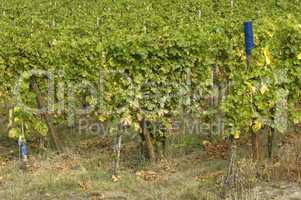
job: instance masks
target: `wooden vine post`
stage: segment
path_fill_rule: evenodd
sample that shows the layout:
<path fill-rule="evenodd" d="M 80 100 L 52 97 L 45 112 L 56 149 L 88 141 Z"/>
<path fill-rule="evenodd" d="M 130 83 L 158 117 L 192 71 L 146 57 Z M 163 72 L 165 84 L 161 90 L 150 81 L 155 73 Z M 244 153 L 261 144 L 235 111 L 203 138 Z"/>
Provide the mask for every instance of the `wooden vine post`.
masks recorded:
<path fill-rule="evenodd" d="M 237 139 L 238 141 L 239 137 L 240 136 L 235 134 L 230 136 L 231 147 L 230 150 L 230 155 L 228 163 L 228 168 L 226 177 L 224 183 L 225 196 L 226 194 L 228 192 L 230 188 L 236 184 L 236 166 L 237 146 Z M 245 41 L 245 45 L 247 57 L 246 62 L 247 60 L 247 66 L 246 70 L 249 70 L 251 65 L 251 51 L 254 47 L 253 31 L 252 22 L 253 21 L 248 21 L 244 23 Z M 258 151 L 258 135 L 252 132 L 252 141 L 255 142 L 253 148 L 253 154 L 255 150 L 257 153 Z"/>
<path fill-rule="evenodd" d="M 259 136 L 257 133 L 252 130 L 252 129 L 251 127 L 251 132 L 252 148 L 252 156 L 254 161 L 256 161 L 260 159 L 259 144 L 260 143 Z"/>
<path fill-rule="evenodd" d="M 143 137 L 144 137 L 145 147 L 146 148 L 148 157 L 151 162 L 154 162 L 156 159 L 155 150 L 152 142 L 150 133 L 148 129 L 146 120 L 144 119 L 143 118 L 140 122 L 140 125 Z"/>
<path fill-rule="evenodd" d="M 237 138 L 234 137 L 236 136 L 231 135 L 230 138 L 231 145 L 230 152 L 230 157 L 229 157 L 227 173 L 224 183 L 224 189 L 225 195 L 228 191 L 230 187 L 231 188 L 234 185 L 236 180 L 235 181 L 236 175 L 235 177 L 236 171 L 236 165 L 237 147 Z"/>
<path fill-rule="evenodd" d="M 275 130 L 275 127 L 273 127 L 273 123 L 275 123 L 274 118 L 275 112 L 275 108 L 273 108 L 272 111 L 272 122 L 271 122 L 272 124 L 270 128 L 269 128 L 267 141 L 268 141 L 267 147 L 268 149 L 268 157 L 271 161 L 272 157 L 273 147 L 273 142 L 276 128 Z"/>
<path fill-rule="evenodd" d="M 267 148 L 268 146 L 268 158 L 271 159 L 272 159 L 272 155 L 273 143 L 274 133 L 275 129 L 274 128 L 270 128 L 268 134 L 268 143 Z"/>
<path fill-rule="evenodd" d="M 65 150 L 64 149 L 62 142 L 58 136 L 58 135 L 54 126 L 53 123 L 52 117 L 49 114 L 47 110 L 41 113 L 41 115 L 42 117 L 46 123 L 47 124 L 50 135 L 51 138 L 56 149 L 59 153 L 61 153 Z M 32 88 L 36 95 L 37 104 L 39 109 L 41 109 L 45 108 L 45 106 L 44 99 L 42 98 L 40 89 L 38 86 L 37 82 L 36 77 L 33 77 L 32 84 Z"/>

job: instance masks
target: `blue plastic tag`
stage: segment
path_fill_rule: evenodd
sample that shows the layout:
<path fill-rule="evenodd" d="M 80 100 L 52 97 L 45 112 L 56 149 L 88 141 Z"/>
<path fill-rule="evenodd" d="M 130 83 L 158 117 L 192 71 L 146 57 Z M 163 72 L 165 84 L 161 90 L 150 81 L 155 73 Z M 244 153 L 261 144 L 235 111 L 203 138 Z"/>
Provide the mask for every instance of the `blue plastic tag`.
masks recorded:
<path fill-rule="evenodd" d="M 251 55 L 251 52 L 254 47 L 254 39 L 253 28 L 252 21 L 248 21 L 244 23 L 245 40 L 245 45 L 246 53 L 247 55 Z"/>
<path fill-rule="evenodd" d="M 21 153 L 22 157 L 27 156 L 28 155 L 28 151 L 27 147 L 25 143 L 24 142 L 21 146 Z"/>

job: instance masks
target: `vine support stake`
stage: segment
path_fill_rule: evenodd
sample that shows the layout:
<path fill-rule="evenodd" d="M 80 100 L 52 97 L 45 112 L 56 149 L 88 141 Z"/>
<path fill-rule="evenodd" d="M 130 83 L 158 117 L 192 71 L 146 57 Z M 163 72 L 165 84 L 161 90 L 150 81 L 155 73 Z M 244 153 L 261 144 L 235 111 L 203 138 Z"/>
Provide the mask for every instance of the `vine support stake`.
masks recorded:
<path fill-rule="evenodd" d="M 117 131 L 117 137 L 116 135 L 115 143 L 113 147 L 114 152 L 113 165 L 112 173 L 113 177 L 117 177 L 118 176 L 118 172 L 120 160 L 120 156 L 122 141 L 122 134 L 120 128 L 121 130 L 120 126 Z"/>
<path fill-rule="evenodd" d="M 252 50 L 254 47 L 254 39 L 253 26 L 252 21 L 246 21 L 244 24 L 245 42 L 246 60 L 247 67 L 247 71 L 250 70 L 251 70 L 251 56 Z M 253 156 L 254 161 L 259 159 L 259 136 L 251 129 L 252 148 Z M 251 96 L 251 102 L 253 97 L 254 96 Z"/>
<path fill-rule="evenodd" d="M 257 134 L 252 130 L 251 132 L 252 146 L 253 160 L 256 161 L 260 159 L 259 148 L 259 135 Z"/>
<path fill-rule="evenodd" d="M 52 118 L 47 111 L 41 113 L 41 117 L 43 118 L 46 123 L 48 127 L 49 132 L 52 140 L 54 144 L 56 149 L 59 153 L 63 153 L 64 151 L 63 143 L 62 142 L 58 136 L 57 132 L 53 124 L 53 122 Z M 45 108 L 44 106 L 45 104 L 41 94 L 40 88 L 38 86 L 37 81 L 35 76 L 32 81 L 32 86 L 33 92 L 37 93 L 36 94 L 36 98 L 39 110 L 40 109 Z"/>
<path fill-rule="evenodd" d="M 234 138 L 234 136 L 230 136 L 231 147 L 230 150 L 230 155 L 228 163 L 227 173 L 226 177 L 224 181 L 224 195 L 227 195 L 227 192 L 229 192 L 229 189 L 233 187 L 235 185 L 236 177 L 236 165 L 237 147 L 237 139 Z"/>
<path fill-rule="evenodd" d="M 272 126 L 274 125 L 272 125 L 269 130 L 268 135 L 268 145 L 267 143 L 268 151 L 268 157 L 271 161 L 272 158 L 273 148 L 273 143 L 275 132 L 276 131 L 275 127 Z M 272 112 L 272 121 L 274 122 L 275 107 L 274 109 L 273 107 Z"/>
<path fill-rule="evenodd" d="M 147 123 L 145 119 L 142 119 L 142 121 L 140 121 L 140 125 L 142 132 L 143 138 L 144 136 L 145 145 L 147 152 L 149 160 L 153 163 L 156 159 L 155 151 L 154 148 L 153 144 L 151 140 L 151 136 L 147 126 Z"/>
<path fill-rule="evenodd" d="M 269 132 L 268 133 L 268 157 L 271 161 L 272 157 L 273 142 L 274 134 L 274 130 L 275 132 L 274 128 L 270 128 Z"/>

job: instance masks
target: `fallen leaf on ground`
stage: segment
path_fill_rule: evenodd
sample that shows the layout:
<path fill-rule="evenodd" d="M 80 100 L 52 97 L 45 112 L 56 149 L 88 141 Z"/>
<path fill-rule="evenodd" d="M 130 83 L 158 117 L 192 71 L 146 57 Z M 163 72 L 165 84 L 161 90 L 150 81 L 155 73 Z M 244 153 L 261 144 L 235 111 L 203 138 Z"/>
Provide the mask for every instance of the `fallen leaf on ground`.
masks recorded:
<path fill-rule="evenodd" d="M 144 171 L 142 170 L 143 171 L 138 171 L 136 172 L 136 176 L 137 176 L 145 180 L 146 181 L 150 181 L 157 180 L 159 177 L 159 175 L 155 172 L 151 170 Z"/>
<path fill-rule="evenodd" d="M 204 182 L 202 181 L 204 181 L 208 180 L 212 178 L 216 178 L 224 175 L 224 172 L 222 171 L 216 171 L 218 172 L 214 172 L 202 174 L 196 177 L 196 180 Z"/>
<path fill-rule="evenodd" d="M 112 180 L 113 182 L 117 182 L 120 178 L 119 176 L 112 175 Z"/>
<path fill-rule="evenodd" d="M 84 181 L 80 183 L 79 182 L 80 187 L 85 191 L 89 190 L 89 188 L 90 190 L 92 186 L 91 181 Z"/>
<path fill-rule="evenodd" d="M 92 192 L 91 195 L 91 200 L 95 200 L 104 199 L 105 197 L 102 193 L 96 192 Z"/>

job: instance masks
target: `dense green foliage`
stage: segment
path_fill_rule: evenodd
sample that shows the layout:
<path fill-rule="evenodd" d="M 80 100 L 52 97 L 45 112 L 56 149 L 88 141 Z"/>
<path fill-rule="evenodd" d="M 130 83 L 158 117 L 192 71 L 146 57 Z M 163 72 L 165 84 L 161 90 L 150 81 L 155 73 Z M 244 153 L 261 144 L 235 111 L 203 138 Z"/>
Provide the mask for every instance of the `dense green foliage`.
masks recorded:
<path fill-rule="evenodd" d="M 301 19 L 300 14 L 301 4 L 300 0 L 273 0 L 249 2 L 245 0 L 237 1 L 232 8 L 229 1 L 187 0 L 168 1 L 158 0 L 127 0 L 113 1 L 93 0 L 85 1 L 51 0 L 47 1 L 33 0 L 2 0 L 0 4 L 0 45 L 1 101 L 16 102 L 13 90 L 21 74 L 32 69 L 51 70 L 58 89 L 65 85 L 65 94 L 58 92 L 56 95 L 59 100 L 65 99 L 65 110 L 58 112 L 57 108 L 54 115 L 58 121 L 65 120 L 64 114 L 73 108 L 67 94 L 69 88 L 79 88 L 88 82 L 97 89 L 95 96 L 84 90 L 75 90 L 74 106 L 79 106 L 85 101 L 93 104 L 97 101 L 96 107 L 91 115 L 101 120 L 121 119 L 125 124 L 129 124 L 138 129 L 138 122 L 140 118 L 167 123 L 170 118 L 180 115 L 183 106 L 196 115 L 213 117 L 216 111 L 205 112 L 204 108 L 212 87 L 212 72 L 215 67 L 217 82 L 223 87 L 228 86 L 227 94 L 217 109 L 223 111 L 228 134 L 247 133 L 251 126 L 256 131 L 271 118 L 271 110 L 276 107 L 280 99 L 288 99 L 288 118 L 294 122 L 299 122 L 301 118 L 297 105 L 300 97 L 301 77 Z M 246 69 L 244 48 L 243 21 L 253 19 L 255 34 L 255 46 L 251 69 Z M 23 121 L 30 132 L 34 131 L 43 134 L 48 130 L 38 117 L 18 107 L 13 111 L 18 121 Z M 25 81 L 21 84 L 22 100 L 32 107 L 37 107 L 35 95 L 29 87 L 30 80 L 25 75 Z M 39 85 L 43 94 L 47 93 L 46 82 L 39 79 Z M 54 108 L 63 102 L 57 101 Z M 278 127 L 280 131 L 284 127 Z"/>

